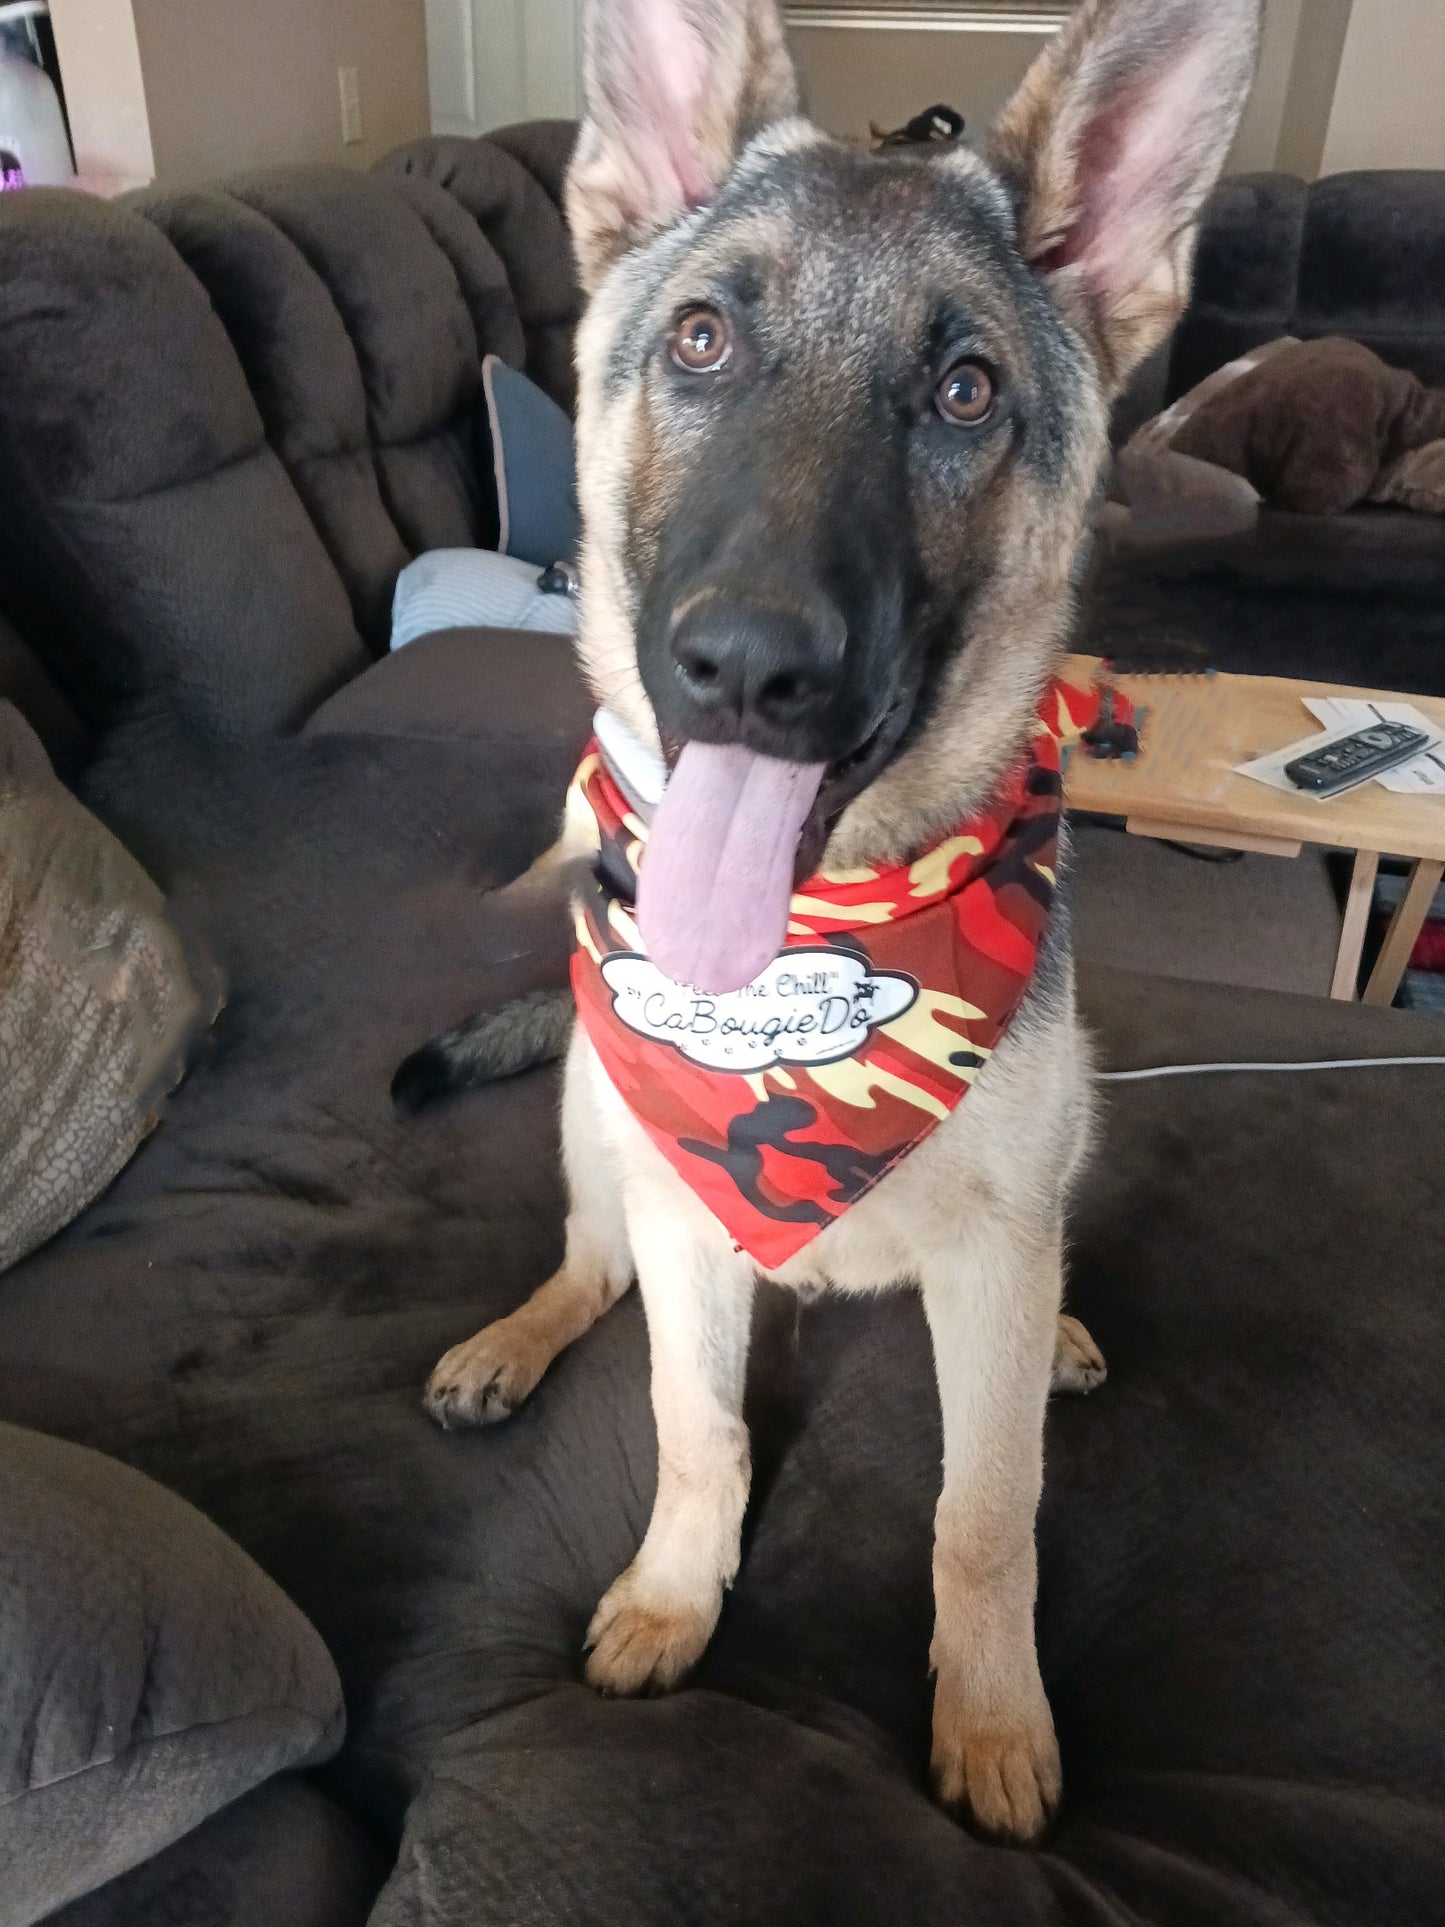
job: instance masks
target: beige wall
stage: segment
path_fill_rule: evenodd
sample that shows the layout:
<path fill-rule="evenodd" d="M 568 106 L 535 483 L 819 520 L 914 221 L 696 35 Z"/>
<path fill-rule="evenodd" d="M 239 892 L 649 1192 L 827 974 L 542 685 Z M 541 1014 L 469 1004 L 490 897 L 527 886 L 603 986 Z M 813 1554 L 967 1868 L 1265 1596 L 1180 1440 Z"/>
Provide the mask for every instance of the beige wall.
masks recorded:
<path fill-rule="evenodd" d="M 1445 0 L 1354 0 L 1323 148 L 1321 173 L 1367 168 L 1445 168 Z"/>
<path fill-rule="evenodd" d="M 140 58 L 131 8 L 124 0 L 52 0 L 51 15 L 64 85 L 78 172 L 87 182 L 105 192 L 115 192 L 150 181 L 155 169 Z"/>
<path fill-rule="evenodd" d="M 972 136 L 982 133 L 1017 85 L 1043 41 L 1037 33 L 923 31 L 794 27 L 790 35 L 809 114 L 832 132 L 854 138 L 866 136 L 870 119 L 894 128 L 935 102 L 945 102 L 963 111 Z M 1258 77 L 1228 164 L 1231 173 L 1275 168 L 1302 20 L 1321 8 L 1328 13 L 1338 0 L 1265 0 L 1265 20 Z M 1444 14 L 1445 0 L 1423 0 Z M 1347 17 L 1350 0 L 1341 0 Z"/>
<path fill-rule="evenodd" d="M 1044 41 L 1038 34 L 821 28 L 795 26 L 789 33 L 807 112 L 817 124 L 842 137 L 866 138 L 870 119 L 887 129 L 897 127 L 931 105 L 944 102 L 963 113 L 971 136 L 982 131 L 1011 94 Z"/>
<path fill-rule="evenodd" d="M 1275 166 L 1302 14 L 1307 11 L 1313 0 L 1265 0 L 1264 21 L 1256 80 L 1225 170 L 1232 173 L 1272 170 Z"/>
<path fill-rule="evenodd" d="M 53 0 L 57 42 L 83 173 L 135 180 L 153 172 L 163 183 L 188 184 L 251 167 L 321 161 L 364 167 L 402 140 L 425 134 L 429 127 L 424 0 Z M 343 146 L 338 67 L 358 68 L 363 139 Z"/>
<path fill-rule="evenodd" d="M 323 161 L 365 166 L 400 141 L 429 131 L 423 0 L 133 0 L 158 179 L 182 184 L 254 166 Z M 359 69 L 363 141 L 342 146 L 338 66 Z"/>
<path fill-rule="evenodd" d="M 1353 0 L 1304 0 L 1279 136 L 1276 166 L 1310 181 L 1319 175 L 1343 49 L 1350 22 Z"/>

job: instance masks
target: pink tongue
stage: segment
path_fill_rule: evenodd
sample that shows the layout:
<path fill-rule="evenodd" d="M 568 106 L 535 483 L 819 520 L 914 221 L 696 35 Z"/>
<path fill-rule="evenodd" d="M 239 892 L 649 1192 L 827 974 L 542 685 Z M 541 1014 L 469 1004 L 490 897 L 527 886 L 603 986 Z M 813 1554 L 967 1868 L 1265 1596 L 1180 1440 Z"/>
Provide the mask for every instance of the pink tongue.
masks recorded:
<path fill-rule="evenodd" d="M 656 811 L 639 875 L 637 906 L 639 929 L 651 960 L 669 978 L 716 996 L 749 984 L 784 946 L 798 839 L 818 792 L 826 764 L 802 765 L 765 757 L 740 746 L 690 743 L 683 750 Z"/>

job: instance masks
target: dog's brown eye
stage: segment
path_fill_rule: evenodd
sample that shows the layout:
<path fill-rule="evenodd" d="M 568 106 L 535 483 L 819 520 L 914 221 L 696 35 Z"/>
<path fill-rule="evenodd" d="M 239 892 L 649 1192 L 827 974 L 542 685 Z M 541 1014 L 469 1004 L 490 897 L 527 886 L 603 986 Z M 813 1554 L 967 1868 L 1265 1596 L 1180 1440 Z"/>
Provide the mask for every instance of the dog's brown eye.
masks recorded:
<path fill-rule="evenodd" d="M 974 361 L 962 361 L 950 368 L 935 389 L 935 404 L 944 421 L 961 426 L 976 426 L 985 421 L 993 411 L 995 390 L 992 377 L 983 365 Z"/>
<path fill-rule="evenodd" d="M 705 307 L 697 307 L 684 312 L 669 335 L 669 351 L 675 364 L 690 373 L 709 373 L 719 371 L 730 359 L 732 344 L 727 324 L 715 310 Z"/>

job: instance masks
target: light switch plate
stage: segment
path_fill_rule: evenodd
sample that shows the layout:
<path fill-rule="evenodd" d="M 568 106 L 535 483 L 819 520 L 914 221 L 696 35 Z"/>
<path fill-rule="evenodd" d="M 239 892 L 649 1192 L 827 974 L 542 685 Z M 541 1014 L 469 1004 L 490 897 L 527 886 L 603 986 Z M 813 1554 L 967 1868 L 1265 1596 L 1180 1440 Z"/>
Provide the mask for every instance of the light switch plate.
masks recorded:
<path fill-rule="evenodd" d="M 349 146 L 359 144 L 363 140 L 359 74 L 356 66 L 343 66 L 338 67 L 338 76 L 341 110 L 342 143 Z"/>

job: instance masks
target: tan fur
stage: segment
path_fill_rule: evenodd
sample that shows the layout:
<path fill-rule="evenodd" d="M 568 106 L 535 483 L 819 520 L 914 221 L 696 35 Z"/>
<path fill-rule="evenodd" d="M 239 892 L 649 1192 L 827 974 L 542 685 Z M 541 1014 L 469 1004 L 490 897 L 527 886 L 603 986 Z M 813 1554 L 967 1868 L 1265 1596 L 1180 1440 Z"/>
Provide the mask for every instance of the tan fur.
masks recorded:
<path fill-rule="evenodd" d="M 1065 960 L 1049 990 L 1031 998 L 961 1104 L 891 1174 L 770 1278 L 797 1291 L 918 1289 L 932 1334 L 943 1418 L 944 1458 L 935 1537 L 933 1778 L 940 1797 L 989 1831 L 1024 1842 L 1038 1837 L 1060 1796 L 1060 1760 L 1034 1648 L 1034 1518 L 1042 1477 L 1042 1419 L 1049 1386 L 1084 1392 L 1103 1379 L 1103 1360 L 1078 1322 L 1061 1316 L 1064 1205 L 1088 1144 L 1090 1075 Z M 1049 276 L 1073 386 L 1066 433 L 1048 483 L 1000 456 L 967 505 L 919 510 L 924 567 L 941 588 L 988 556 L 927 728 L 842 814 L 825 856 L 832 867 L 903 859 L 983 802 L 1017 751 L 1070 619 L 1069 573 L 1105 443 L 1106 402 L 1126 367 L 1167 328 L 1187 285 L 1188 227 L 1227 145 L 1247 77 L 1252 0 L 1219 0 L 1185 18 L 1186 0 L 1088 0 L 1005 113 L 995 153 L 1017 196 L 1021 241 L 1031 259 L 1056 247 L 1085 201 L 1092 126 L 1142 77 L 1157 77 L 1170 34 L 1229 69 L 1178 141 L 1181 159 L 1126 246 L 1094 246 Z M 588 1680 L 608 1693 L 673 1686 L 701 1656 L 737 1567 L 750 1468 L 742 1399 L 756 1273 L 622 1104 L 580 1028 L 568 1059 L 562 1138 L 572 1200 L 565 1265 L 524 1308 L 446 1356 L 427 1391 L 433 1412 L 449 1424 L 504 1417 L 551 1360 L 637 1276 L 647 1311 L 659 1456 L 657 1501 L 639 1553 L 603 1599 L 589 1629 Z M 645 81 L 617 82 L 617 62 L 637 53 L 639 0 L 614 0 L 589 26 L 590 118 L 568 193 L 592 301 L 579 335 L 579 483 L 584 512 L 582 662 L 597 694 L 642 742 L 658 743 L 633 644 L 639 589 L 689 435 L 649 376 L 609 380 L 611 357 L 641 298 L 654 300 L 649 327 L 689 296 L 708 244 L 692 252 L 678 174 L 697 166 L 716 181 L 825 140 L 788 113 L 793 92 L 767 0 L 672 0 L 671 34 L 712 36 L 715 53 L 696 101 L 688 155 L 650 182 L 637 172 L 647 145 L 625 121 Z M 779 406 L 776 515 L 803 514 L 817 425 L 846 419 L 879 305 L 892 301 L 906 326 L 909 262 L 880 227 L 873 263 L 837 261 L 825 235 L 778 265 L 788 302 L 831 315 L 832 348 Z M 999 185 L 974 156 L 939 161 L 1003 204 Z M 905 227 L 921 178 L 904 172 L 890 189 Z M 630 272 L 631 250 L 647 250 L 654 284 Z M 984 313 L 992 291 L 980 269 L 968 297 Z M 768 128 L 738 160 L 743 133 Z"/>

